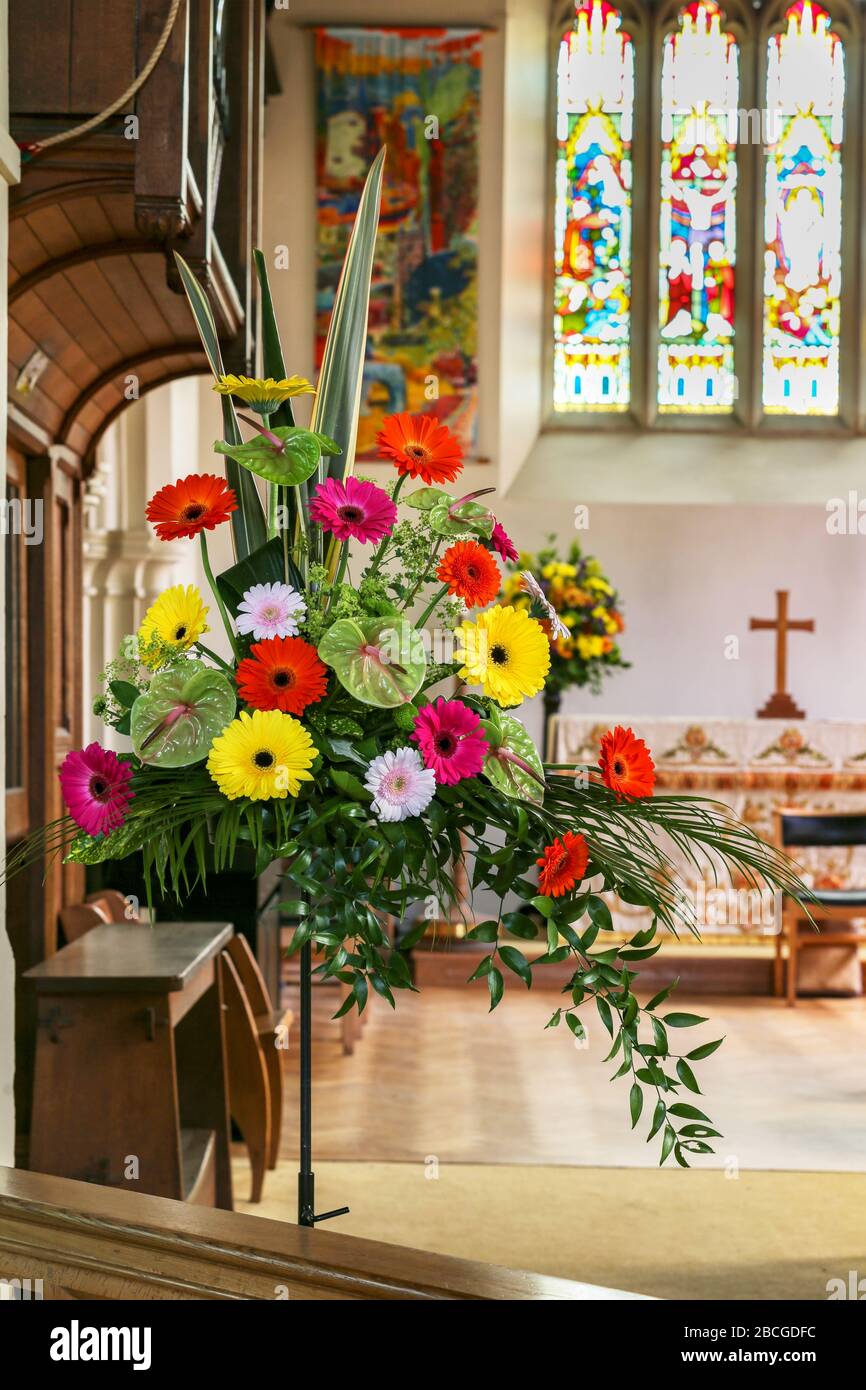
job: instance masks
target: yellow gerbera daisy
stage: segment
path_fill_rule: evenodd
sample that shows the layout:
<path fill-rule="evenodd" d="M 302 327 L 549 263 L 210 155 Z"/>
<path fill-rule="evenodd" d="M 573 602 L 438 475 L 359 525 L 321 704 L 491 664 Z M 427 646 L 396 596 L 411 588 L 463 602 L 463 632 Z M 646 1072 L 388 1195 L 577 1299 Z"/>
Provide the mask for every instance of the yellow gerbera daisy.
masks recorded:
<path fill-rule="evenodd" d="M 278 381 L 272 378 L 259 379 L 229 374 L 220 377 L 213 389 L 222 395 L 233 395 L 243 400 L 259 414 L 268 415 L 272 413 L 287 399 L 305 394 L 315 394 L 315 389 L 307 379 L 296 375 Z"/>
<path fill-rule="evenodd" d="M 473 622 L 465 621 L 454 630 L 459 644 L 456 658 L 464 663 L 459 673 L 461 678 L 472 684 L 481 684 L 485 694 L 503 706 L 515 706 L 541 690 L 550 667 L 550 649 L 548 639 L 540 624 L 525 612 L 510 606 L 500 606 L 484 612 Z"/>
<path fill-rule="evenodd" d="M 161 594 L 146 613 L 138 632 L 139 649 L 142 663 L 155 670 L 164 665 L 172 656 L 188 649 L 209 629 L 205 619 L 209 610 L 203 603 L 199 591 L 194 585 L 177 585 Z"/>
<path fill-rule="evenodd" d="M 248 798 L 254 801 L 297 796 L 302 781 L 312 780 L 310 768 L 318 753 L 310 735 L 297 719 L 278 710 L 263 711 L 255 710 L 251 714 L 243 710 L 214 740 L 208 759 L 208 772 L 228 799 Z"/>

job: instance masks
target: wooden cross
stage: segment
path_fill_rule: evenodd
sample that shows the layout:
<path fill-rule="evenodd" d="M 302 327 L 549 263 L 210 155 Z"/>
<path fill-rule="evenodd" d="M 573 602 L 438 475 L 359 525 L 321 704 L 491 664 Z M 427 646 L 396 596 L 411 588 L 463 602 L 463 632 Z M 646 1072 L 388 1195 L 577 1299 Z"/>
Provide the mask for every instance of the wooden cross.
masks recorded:
<path fill-rule="evenodd" d="M 798 719 L 805 718 L 805 712 L 799 709 L 787 691 L 787 635 L 790 630 L 814 632 L 814 620 L 795 620 L 788 617 L 789 591 L 776 591 L 777 614 L 775 619 L 750 618 L 750 630 L 772 630 L 776 632 L 776 688 L 763 708 L 756 713 L 758 718 L 783 718 Z"/>

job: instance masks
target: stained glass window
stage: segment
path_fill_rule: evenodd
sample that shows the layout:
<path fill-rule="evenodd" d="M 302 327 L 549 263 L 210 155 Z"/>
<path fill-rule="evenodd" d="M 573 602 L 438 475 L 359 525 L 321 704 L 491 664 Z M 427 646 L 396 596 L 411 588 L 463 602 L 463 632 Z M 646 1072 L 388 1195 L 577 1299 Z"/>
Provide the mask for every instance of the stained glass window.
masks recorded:
<path fill-rule="evenodd" d="M 697 0 L 680 11 L 677 29 L 665 37 L 662 63 L 660 269 L 659 296 L 658 403 L 661 411 L 698 413 L 731 411 L 735 397 L 734 350 L 735 241 L 737 167 L 738 47 L 733 36 L 723 28 L 723 14 L 713 0 Z"/>
<path fill-rule="evenodd" d="M 630 361 L 632 122 L 634 91 L 634 47 L 631 37 L 622 29 L 622 15 L 605 0 L 577 0 L 574 25 L 560 40 L 557 74 L 557 144 L 555 178 L 554 403 L 556 411 L 624 411 L 630 399 Z"/>
<path fill-rule="evenodd" d="M 843 109 L 845 84 L 843 43 L 831 30 L 829 14 L 807 0 L 799 0 L 786 11 L 784 31 L 770 37 L 768 49 L 767 109 L 771 130 L 765 170 L 765 244 L 764 253 L 763 404 L 768 413 L 797 415 L 837 413 L 839 397 L 839 327 L 840 321 Z"/>

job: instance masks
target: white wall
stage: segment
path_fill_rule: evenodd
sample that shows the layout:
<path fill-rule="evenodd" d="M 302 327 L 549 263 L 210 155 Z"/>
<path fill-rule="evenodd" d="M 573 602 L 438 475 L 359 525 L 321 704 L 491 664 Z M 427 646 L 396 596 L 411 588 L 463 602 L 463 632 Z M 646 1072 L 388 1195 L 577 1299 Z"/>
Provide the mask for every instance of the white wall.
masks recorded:
<path fill-rule="evenodd" d="M 536 546 L 555 530 L 566 544 L 575 535 L 586 549 L 597 555 L 623 596 L 627 627 L 621 646 L 634 668 L 611 675 L 601 698 L 575 691 L 565 697 L 565 709 L 596 710 L 602 715 L 622 713 L 752 716 L 765 701 L 774 685 L 774 634 L 749 631 L 749 617 L 774 617 L 776 589 L 789 588 L 792 617 L 815 619 L 816 632 L 789 635 L 789 687 L 810 718 L 860 718 L 866 716 L 866 536 L 828 535 L 824 507 L 629 506 L 589 505 L 589 531 L 573 532 L 571 508 L 558 502 L 508 500 L 499 507 L 504 521 L 527 547 Z M 739 660 L 726 660 L 723 645 L 730 634 L 739 637 Z"/>
<path fill-rule="evenodd" d="M 0 889 L 0 1164 L 12 1166 L 14 1162 L 14 1020 L 15 1016 L 14 963 L 11 947 L 5 928 L 5 889 Z M 8 133 L 8 21 L 6 0 L 0 0 L 0 361 L 5 363 L 7 347 L 8 188 L 20 177 L 18 152 Z M 7 404 L 5 369 L 0 377 L 0 430 L 5 440 Z M 0 611 L 5 611 L 5 567 L 0 564 Z M 0 779 L 5 787 L 5 739 L 0 744 Z M 5 843 L 5 799 L 0 804 L 0 842 Z M 5 727 L 5 681 L 0 680 L 1 722 Z M 0 678 L 5 664 L 4 633 L 0 626 Z"/>

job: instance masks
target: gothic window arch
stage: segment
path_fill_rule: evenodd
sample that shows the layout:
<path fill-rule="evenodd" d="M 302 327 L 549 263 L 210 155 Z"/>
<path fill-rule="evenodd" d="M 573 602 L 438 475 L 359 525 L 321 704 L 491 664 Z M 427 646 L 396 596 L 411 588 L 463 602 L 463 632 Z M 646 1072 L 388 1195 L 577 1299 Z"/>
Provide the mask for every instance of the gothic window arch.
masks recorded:
<path fill-rule="evenodd" d="M 552 32 L 553 128 L 547 378 L 549 428 L 697 429 L 778 434 L 807 430 L 844 434 L 864 429 L 866 403 L 858 296 L 866 275 L 859 235 L 861 193 L 858 159 L 863 123 L 860 5 L 839 0 L 569 0 L 556 11 Z"/>

